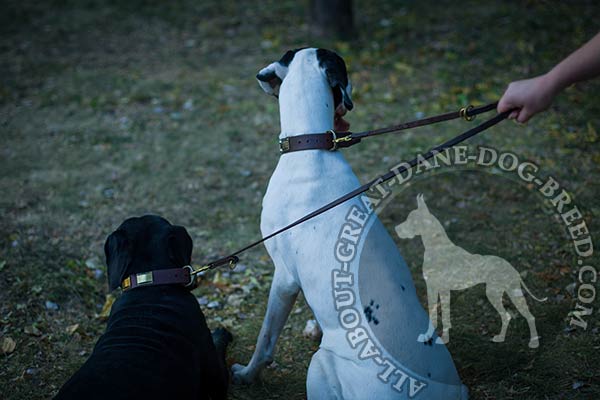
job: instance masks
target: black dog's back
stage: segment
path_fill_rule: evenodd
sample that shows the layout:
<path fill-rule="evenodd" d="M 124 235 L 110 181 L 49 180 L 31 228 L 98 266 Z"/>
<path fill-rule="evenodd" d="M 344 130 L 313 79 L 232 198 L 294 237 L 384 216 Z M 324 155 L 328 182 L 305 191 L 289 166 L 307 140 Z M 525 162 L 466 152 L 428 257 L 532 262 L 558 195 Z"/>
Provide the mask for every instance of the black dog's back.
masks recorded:
<path fill-rule="evenodd" d="M 218 399 L 227 397 L 228 374 L 223 356 L 217 352 L 203 315 L 195 298 L 187 289 L 179 286 L 157 286 L 131 290 L 123 294 L 114 304 L 105 333 L 98 341 L 91 356 L 82 367 L 62 388 L 56 399 Z"/>

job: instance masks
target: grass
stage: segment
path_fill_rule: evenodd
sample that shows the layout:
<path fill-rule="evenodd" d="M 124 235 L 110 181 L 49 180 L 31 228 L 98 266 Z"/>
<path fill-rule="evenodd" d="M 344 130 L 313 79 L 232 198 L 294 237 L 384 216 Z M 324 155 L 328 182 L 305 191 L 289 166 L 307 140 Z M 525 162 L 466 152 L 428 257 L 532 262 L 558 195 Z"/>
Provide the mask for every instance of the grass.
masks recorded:
<path fill-rule="evenodd" d="M 570 4 L 537 1 L 492 3 L 401 2 L 355 3 L 358 36 L 350 43 L 313 38 L 305 19 L 305 3 L 289 1 L 235 2 L 82 1 L 59 0 L 47 2 L 7 1 L 0 17 L 0 153 L 0 266 L 0 341 L 9 337 L 16 341 L 16 351 L 0 357 L 0 390 L 7 399 L 49 398 L 89 354 L 105 324 L 96 317 L 104 301 L 107 285 L 95 275 L 104 268 L 102 248 L 105 238 L 125 217 L 153 212 L 187 227 L 195 242 L 194 261 L 198 263 L 225 254 L 258 237 L 261 199 L 277 159 L 278 109 L 274 100 L 264 95 L 253 78 L 257 71 L 291 48 L 307 45 L 336 49 L 347 61 L 355 90 L 355 109 L 348 118 L 357 131 L 454 109 L 468 102 L 483 104 L 497 99 L 509 81 L 542 73 L 594 34 L 599 6 L 590 0 Z M 380 216 L 390 230 L 414 208 L 416 193 L 426 193 L 431 210 L 444 223 L 451 239 L 471 252 L 501 255 L 522 272 L 533 293 L 554 298 L 549 304 L 529 303 L 542 335 L 541 348 L 531 352 L 524 344 L 528 332 L 523 318 L 513 318 L 505 345 L 492 344 L 488 339 L 499 330 L 499 321 L 480 287 L 452 294 L 453 326 L 449 348 L 474 399 L 587 399 L 600 397 L 600 366 L 597 300 L 587 330 L 565 331 L 574 300 L 566 287 L 576 279 L 576 259 L 563 228 L 546 202 L 522 185 L 481 171 L 444 173 L 414 181 Z M 595 237 L 600 237 L 595 218 L 598 214 L 600 84 L 596 81 L 574 86 L 560 96 L 550 110 L 523 127 L 505 122 L 470 142 L 511 151 L 538 164 L 545 175 L 555 176 L 574 197 Z M 230 362 L 248 362 L 266 306 L 272 266 L 263 248 L 244 254 L 245 271 L 208 276 L 196 294 L 225 304 L 222 309 L 204 309 L 210 326 L 230 326 L 236 338 L 229 354 Z M 260 384 L 231 388 L 231 398 L 305 398 L 306 369 L 317 344 L 301 336 L 302 327 L 312 313 L 301 299 L 280 340 L 275 366 L 266 370 Z M 366 181 L 392 165 L 464 129 L 464 123 L 454 122 L 438 127 L 415 130 L 405 136 L 376 138 L 344 152 L 361 180 Z M 420 271 L 423 247 L 418 240 L 397 242 L 411 267 L 420 296 L 425 288 Z M 47 310 L 46 301 L 57 303 L 59 310 Z M 243 298 L 241 305 L 231 299 L 231 294 Z"/>

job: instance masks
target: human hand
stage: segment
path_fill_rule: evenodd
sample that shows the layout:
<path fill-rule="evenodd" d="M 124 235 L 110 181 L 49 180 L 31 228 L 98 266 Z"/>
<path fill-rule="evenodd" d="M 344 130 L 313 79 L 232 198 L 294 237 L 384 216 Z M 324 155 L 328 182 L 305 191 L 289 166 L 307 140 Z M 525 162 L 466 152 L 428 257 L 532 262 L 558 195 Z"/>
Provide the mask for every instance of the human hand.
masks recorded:
<path fill-rule="evenodd" d="M 509 118 L 514 119 L 521 123 L 527 122 L 532 116 L 548 108 L 552 102 L 558 91 L 549 79 L 547 75 L 542 75 L 537 77 L 529 79 L 517 81 L 510 83 L 498 104 L 497 109 L 499 113 L 516 108 L 518 108 L 509 115 Z"/>

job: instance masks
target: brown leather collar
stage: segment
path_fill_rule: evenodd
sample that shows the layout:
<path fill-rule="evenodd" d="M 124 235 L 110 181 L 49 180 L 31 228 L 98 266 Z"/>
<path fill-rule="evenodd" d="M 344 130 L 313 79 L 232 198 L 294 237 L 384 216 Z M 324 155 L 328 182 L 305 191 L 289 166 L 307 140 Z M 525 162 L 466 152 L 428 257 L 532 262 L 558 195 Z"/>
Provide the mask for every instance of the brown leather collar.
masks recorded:
<path fill-rule="evenodd" d="M 358 139 L 351 139 L 349 136 L 352 132 L 345 132 L 337 133 L 332 130 L 325 133 L 313 134 L 306 134 L 284 138 L 279 141 L 280 151 L 281 154 L 303 150 L 320 149 L 334 151 L 340 148 L 348 147 L 361 141 Z M 347 141 L 342 139 L 348 137 Z"/>
<path fill-rule="evenodd" d="M 403 123 L 385 128 L 360 132 L 343 132 L 337 133 L 331 129 L 325 133 L 313 134 L 306 134 L 285 138 L 279 141 L 280 151 L 283 154 L 296 151 L 314 149 L 321 149 L 333 151 L 339 148 L 349 147 L 360 142 L 362 138 L 380 135 L 386 133 L 395 132 L 450 120 L 460 118 L 470 122 L 479 114 L 495 109 L 498 102 L 486 105 L 477 107 L 470 106 L 464 107 L 457 111 L 447 113 Z"/>
<path fill-rule="evenodd" d="M 122 281 L 121 287 L 123 291 L 125 291 L 139 287 L 145 286 L 168 285 L 177 284 L 185 286 L 191 286 L 195 278 L 189 274 L 193 271 L 191 266 L 185 266 L 182 268 L 162 269 L 133 274 Z"/>

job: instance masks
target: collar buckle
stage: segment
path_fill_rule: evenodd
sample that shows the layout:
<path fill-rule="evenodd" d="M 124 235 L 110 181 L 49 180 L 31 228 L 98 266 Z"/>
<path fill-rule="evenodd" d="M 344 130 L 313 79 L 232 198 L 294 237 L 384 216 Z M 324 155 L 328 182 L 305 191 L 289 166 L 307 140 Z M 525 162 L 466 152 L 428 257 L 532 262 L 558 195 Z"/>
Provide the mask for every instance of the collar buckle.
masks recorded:
<path fill-rule="evenodd" d="M 288 136 L 287 138 L 286 138 L 279 140 L 280 153 L 283 153 L 281 154 L 288 152 L 290 149 L 290 141 Z"/>

